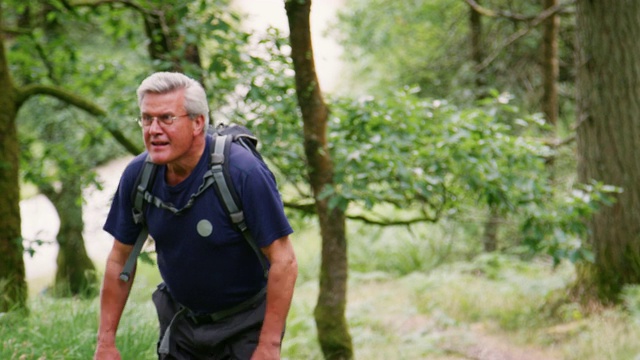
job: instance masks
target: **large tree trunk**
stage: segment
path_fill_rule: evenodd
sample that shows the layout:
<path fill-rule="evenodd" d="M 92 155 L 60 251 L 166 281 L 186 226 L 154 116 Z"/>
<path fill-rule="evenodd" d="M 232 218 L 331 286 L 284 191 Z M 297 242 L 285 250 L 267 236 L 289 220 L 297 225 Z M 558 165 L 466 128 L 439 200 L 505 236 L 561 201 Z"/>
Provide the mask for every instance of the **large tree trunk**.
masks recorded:
<path fill-rule="evenodd" d="M 353 359 L 353 348 L 345 315 L 348 265 L 345 229 L 346 220 L 344 211 L 337 207 L 329 208 L 329 198 L 320 198 L 319 195 L 325 187 L 333 184 L 333 165 L 328 148 L 326 136 L 327 132 L 328 109 L 323 100 L 316 73 L 310 31 L 310 16 L 311 1 L 290 0 L 286 2 L 286 10 L 288 18 L 298 101 L 303 116 L 304 147 L 308 165 L 309 180 L 313 191 L 321 230 L 322 242 L 322 253 L 320 273 L 320 291 L 314 314 L 321 348 L 326 359 Z"/>
<path fill-rule="evenodd" d="M 63 186 L 56 193 L 52 188 L 42 191 L 54 205 L 60 218 L 60 227 L 57 237 L 59 248 L 57 259 L 57 269 L 53 293 L 57 296 L 66 296 L 79 295 L 89 297 L 96 294 L 98 282 L 95 267 L 87 254 L 84 244 L 83 232 L 84 228 L 82 205 L 82 185 L 79 177 L 72 175 L 61 181 Z"/>
<path fill-rule="evenodd" d="M 5 50 L 3 35 L 0 31 L 0 95 L 0 144 L 0 312 L 6 312 L 13 309 L 26 309 L 27 289 L 23 256 L 23 250 L 21 234 L 21 222 L 19 205 L 20 193 L 18 177 L 19 169 L 19 150 L 16 123 L 18 109 L 17 102 L 17 92 L 14 86 L 9 72 Z M 2 17 L 2 11 L 0 6 L 0 20 Z"/>
<path fill-rule="evenodd" d="M 640 156 L 636 155 L 640 143 L 640 68 L 638 61 L 640 54 L 640 1 L 577 0 L 578 60 L 578 84 L 577 88 L 578 106 L 577 125 L 578 171 L 581 182 L 588 183 L 593 179 L 622 188 L 624 192 L 617 198 L 617 203 L 610 207 L 604 207 L 589 221 L 590 235 L 589 239 L 595 254 L 595 263 L 591 271 L 583 273 L 582 283 L 593 285 L 601 300 L 614 301 L 624 285 L 640 283 Z"/>

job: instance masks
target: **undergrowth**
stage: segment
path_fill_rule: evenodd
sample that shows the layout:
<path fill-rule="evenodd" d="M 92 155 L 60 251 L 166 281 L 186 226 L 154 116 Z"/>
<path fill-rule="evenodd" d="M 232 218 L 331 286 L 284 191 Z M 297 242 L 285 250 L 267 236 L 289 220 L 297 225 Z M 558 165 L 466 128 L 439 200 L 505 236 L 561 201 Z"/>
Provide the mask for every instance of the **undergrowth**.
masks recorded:
<path fill-rule="evenodd" d="M 481 332 L 514 346 L 533 346 L 555 355 L 552 359 L 640 359 L 640 349 L 637 336 L 640 331 L 640 287 L 628 287 L 622 295 L 622 305 L 587 314 L 578 305 L 567 300 L 566 291 L 575 278 L 573 266 L 566 263 L 554 268 L 550 262 L 543 259 L 524 261 L 515 256 L 500 254 L 481 254 L 468 261 L 464 259 L 478 250 L 457 242 L 454 231 L 447 237 L 444 229 L 432 230 L 426 228 L 403 234 L 398 229 L 382 231 L 369 238 L 360 228 L 350 235 L 350 269 L 347 316 L 357 359 L 445 359 L 455 347 L 458 352 L 470 334 Z M 56 299 L 34 291 L 29 300 L 30 316 L 19 318 L 0 317 L 0 359 L 17 360 L 56 360 L 91 359 L 95 347 L 99 307 L 98 299 Z M 315 227 L 308 225 L 309 230 L 293 236 L 300 268 L 300 272 L 288 321 L 282 354 L 284 359 L 322 359 L 312 313 L 319 293 L 317 278 L 320 244 Z M 158 332 L 155 313 L 150 296 L 160 279 L 156 269 L 142 262 L 118 332 L 117 343 L 124 359 L 154 359 Z"/>

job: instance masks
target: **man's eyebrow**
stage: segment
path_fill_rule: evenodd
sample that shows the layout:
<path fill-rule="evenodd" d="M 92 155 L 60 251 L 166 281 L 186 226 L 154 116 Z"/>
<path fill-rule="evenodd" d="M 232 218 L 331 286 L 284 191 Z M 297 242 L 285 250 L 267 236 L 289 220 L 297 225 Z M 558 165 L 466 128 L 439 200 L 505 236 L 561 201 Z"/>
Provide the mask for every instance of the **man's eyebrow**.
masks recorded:
<path fill-rule="evenodd" d="M 153 115 L 150 113 L 146 112 L 142 112 L 141 115 L 158 116 L 174 116 L 176 115 L 172 112 L 166 112 L 155 115 Z"/>

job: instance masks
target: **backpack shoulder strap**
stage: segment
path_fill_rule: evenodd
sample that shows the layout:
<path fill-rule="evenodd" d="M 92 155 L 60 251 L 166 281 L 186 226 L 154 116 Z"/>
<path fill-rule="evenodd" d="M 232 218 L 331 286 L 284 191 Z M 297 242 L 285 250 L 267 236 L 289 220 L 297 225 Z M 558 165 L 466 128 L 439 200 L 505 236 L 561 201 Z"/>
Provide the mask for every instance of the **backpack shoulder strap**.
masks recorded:
<path fill-rule="evenodd" d="M 129 281 L 142 248 L 148 237 L 148 230 L 144 216 L 144 211 L 147 204 L 145 201 L 145 194 L 155 178 L 157 171 L 157 165 L 151 162 L 150 156 L 146 157 L 143 167 L 139 173 L 133 188 L 131 197 L 133 206 L 132 210 L 132 214 L 135 224 L 142 224 L 142 229 L 139 234 L 132 250 L 126 262 L 120 275 L 120 279 L 125 282 Z"/>
<path fill-rule="evenodd" d="M 268 266 L 264 255 L 260 250 L 254 240 L 247 226 L 241 204 L 230 175 L 229 165 L 230 151 L 231 145 L 234 140 L 234 135 L 218 135 L 212 136 L 210 145 L 211 157 L 211 171 L 213 175 L 216 192 L 221 200 L 233 224 L 243 235 L 246 240 L 258 257 L 263 268 L 265 279 L 268 274 Z"/>
<path fill-rule="evenodd" d="M 152 162 L 150 157 L 148 154 L 141 170 L 139 173 L 133 188 L 131 197 L 133 206 L 132 210 L 134 222 L 137 224 L 141 223 L 145 224 L 144 214 L 145 204 L 145 193 L 148 191 L 151 184 L 155 179 L 158 166 Z"/>

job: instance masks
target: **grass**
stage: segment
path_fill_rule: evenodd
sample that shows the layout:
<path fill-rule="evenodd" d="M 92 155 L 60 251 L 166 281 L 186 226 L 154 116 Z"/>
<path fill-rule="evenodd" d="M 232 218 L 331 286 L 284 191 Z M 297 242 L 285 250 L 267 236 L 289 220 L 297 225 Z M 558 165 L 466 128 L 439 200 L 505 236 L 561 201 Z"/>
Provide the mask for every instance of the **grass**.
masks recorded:
<path fill-rule="evenodd" d="M 624 292 L 623 305 L 588 313 L 564 298 L 565 289 L 574 279 L 573 267 L 567 263 L 555 269 L 546 261 L 523 261 L 507 255 L 481 255 L 468 262 L 463 260 L 461 244 L 451 245 L 437 240 L 441 230 L 415 230 L 414 235 L 382 231 L 377 237 L 369 237 L 360 229 L 350 235 L 350 271 L 347 316 L 357 359 L 463 359 L 473 346 L 495 344 L 538 351 L 547 359 L 624 359 L 635 360 L 640 358 L 640 343 L 636 340 L 640 329 L 640 288 L 631 287 Z M 94 350 L 98 316 L 98 300 L 54 299 L 34 291 L 30 298 L 30 316 L 17 319 L 0 318 L 0 359 L 18 360 L 91 359 Z M 313 311 L 318 295 L 317 273 L 320 242 L 312 225 L 307 225 L 310 230 L 293 237 L 301 270 L 288 322 L 282 355 L 286 359 L 323 359 L 317 342 Z M 142 263 L 118 333 L 118 345 L 124 359 L 155 359 L 157 328 L 155 311 L 149 297 L 159 280 L 157 270 Z M 426 236 L 425 242 L 415 241 L 416 236 Z"/>

